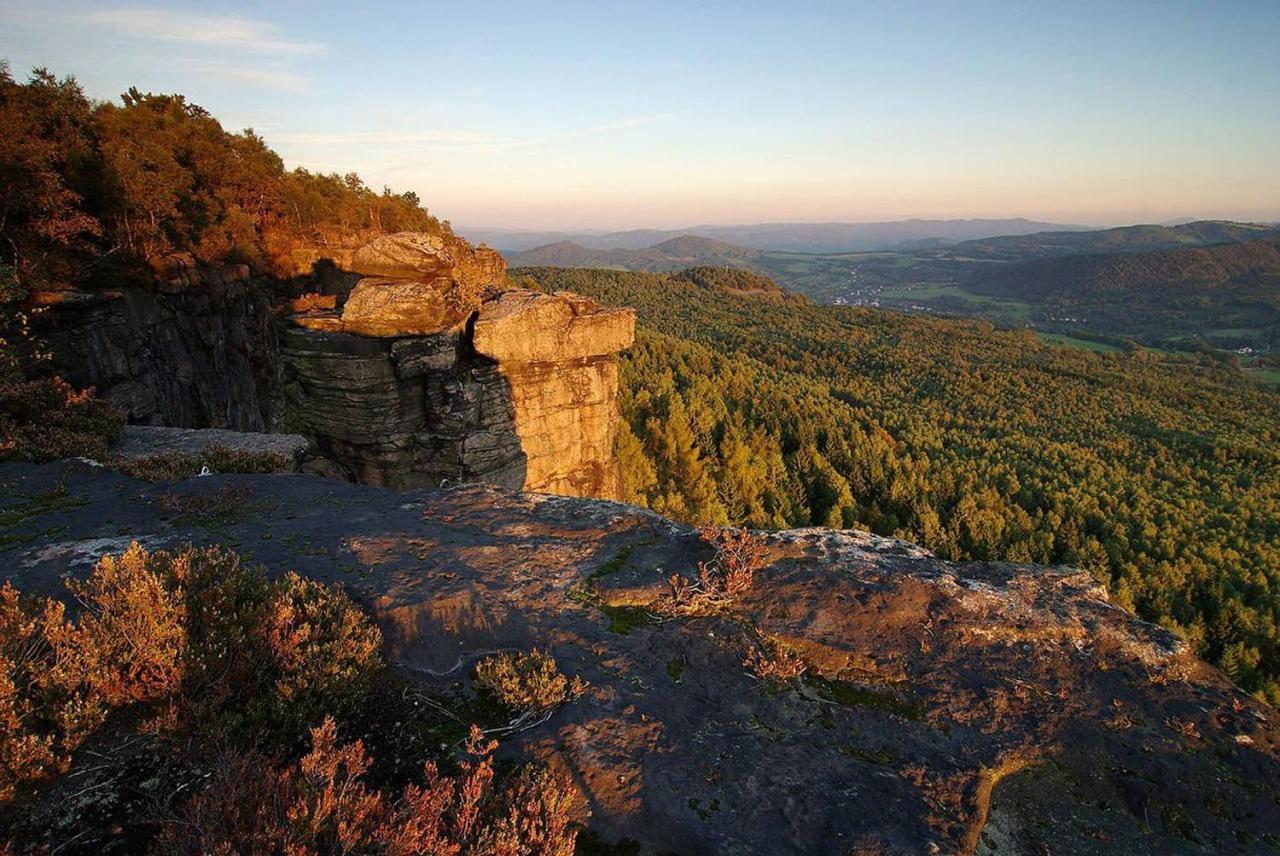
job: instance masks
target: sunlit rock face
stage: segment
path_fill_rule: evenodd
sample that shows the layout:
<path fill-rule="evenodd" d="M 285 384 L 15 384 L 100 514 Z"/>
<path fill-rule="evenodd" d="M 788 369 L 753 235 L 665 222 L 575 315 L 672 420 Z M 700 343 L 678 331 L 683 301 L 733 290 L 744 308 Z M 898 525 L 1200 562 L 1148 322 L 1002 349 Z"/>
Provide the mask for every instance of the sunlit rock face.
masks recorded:
<path fill-rule="evenodd" d="M 339 312 L 310 312 L 297 315 L 282 348 L 289 429 L 312 436 L 322 455 L 356 480 L 399 487 L 482 481 L 518 489 L 608 498 L 621 495 L 613 445 L 617 430 L 618 353 L 634 340 L 634 311 L 606 308 L 576 295 L 517 291 L 500 293 L 506 269 L 500 256 L 485 249 L 458 248 L 437 237 L 404 233 L 383 237 L 355 251 L 346 265 L 362 275 Z"/>
<path fill-rule="evenodd" d="M 593 301 L 568 293 L 546 294 L 516 290 L 484 304 L 475 320 L 471 341 L 476 351 L 497 361 L 499 371 L 511 388 L 516 430 L 527 459 L 525 489 L 574 496 L 621 497 L 621 487 L 613 447 L 618 427 L 618 352 L 634 342 L 635 315 L 632 309 L 602 308 Z"/>

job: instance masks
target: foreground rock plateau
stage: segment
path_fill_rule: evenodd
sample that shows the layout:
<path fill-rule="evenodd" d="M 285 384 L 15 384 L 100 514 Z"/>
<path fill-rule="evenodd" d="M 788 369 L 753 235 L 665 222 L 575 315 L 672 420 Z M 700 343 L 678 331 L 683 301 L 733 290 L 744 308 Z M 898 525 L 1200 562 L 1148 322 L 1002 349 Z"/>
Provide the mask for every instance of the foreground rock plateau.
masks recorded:
<path fill-rule="evenodd" d="M 670 573 L 691 574 L 711 553 L 696 533 L 642 510 L 608 502 L 516 493 L 480 486 L 401 492 L 304 475 L 212 476 L 163 485 L 145 484 L 85 463 L 0 466 L 0 506 L 5 509 L 0 576 L 33 593 L 66 597 L 63 576 L 85 576 L 98 556 L 136 540 L 150 547 L 217 542 L 231 544 L 276 575 L 291 570 L 345 586 L 377 617 L 398 668 L 441 693 L 465 678 L 478 658 L 497 649 L 547 646 L 565 671 L 590 681 L 588 692 L 505 745 L 506 753 L 543 758 L 573 777 L 592 841 L 626 845 L 615 852 L 703 854 L 911 854 L 1268 853 L 1280 844 L 1280 726 L 1275 712 L 1236 689 L 1168 633 L 1111 605 L 1089 576 L 1067 569 L 941 561 L 914 545 L 861 533 L 812 529 L 767 534 L 767 563 L 747 593 L 720 614 L 656 619 Z M 752 629 L 792 646 L 810 665 L 808 676 L 791 686 L 769 689 L 742 667 Z M 162 497 L 221 491 L 230 483 L 244 498 L 242 511 L 211 526 L 164 517 Z M 63 502 L 32 502 L 62 485 Z"/>

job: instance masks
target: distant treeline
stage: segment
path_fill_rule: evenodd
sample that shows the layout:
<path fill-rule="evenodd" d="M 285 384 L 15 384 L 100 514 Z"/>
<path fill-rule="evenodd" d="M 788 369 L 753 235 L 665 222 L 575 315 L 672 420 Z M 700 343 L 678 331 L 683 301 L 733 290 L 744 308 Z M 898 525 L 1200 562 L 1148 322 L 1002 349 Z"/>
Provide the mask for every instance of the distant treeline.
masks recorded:
<path fill-rule="evenodd" d="M 169 252 L 188 252 L 204 262 L 244 262 L 261 271 L 287 268 L 288 252 L 299 245 L 337 243 L 363 232 L 413 230 L 448 232 L 448 226 L 427 213 L 414 193 L 374 192 L 356 175 L 314 174 L 302 169 L 286 170 L 280 157 L 252 130 L 229 134 L 207 111 L 177 95 L 152 95 L 130 89 L 118 103 L 92 103 L 72 78 L 60 79 L 40 68 L 24 83 L 15 82 L 6 65 L 0 68 L 0 298 L 18 296 L 30 289 L 69 283 L 85 287 L 121 277 L 121 268 Z"/>

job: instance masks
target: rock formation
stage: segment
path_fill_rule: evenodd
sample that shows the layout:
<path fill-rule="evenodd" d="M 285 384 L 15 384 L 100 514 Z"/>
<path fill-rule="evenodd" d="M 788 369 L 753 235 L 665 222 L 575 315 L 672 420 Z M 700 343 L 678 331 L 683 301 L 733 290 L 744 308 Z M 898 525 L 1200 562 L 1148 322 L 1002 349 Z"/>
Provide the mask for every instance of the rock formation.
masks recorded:
<path fill-rule="evenodd" d="M 572 496 L 621 497 L 621 486 L 613 449 L 619 419 L 617 402 L 618 374 L 617 353 L 634 341 L 634 311 L 629 309 L 604 309 L 591 300 L 564 292 L 551 295 L 517 290 L 483 305 L 475 321 L 471 343 L 477 352 L 498 361 L 498 371 L 510 386 L 515 412 L 515 428 L 527 459 L 525 488 Z"/>
<path fill-rule="evenodd" d="M 66 379 L 118 404 L 132 423 L 182 427 L 306 433 L 322 459 L 311 463 L 312 470 L 400 488 L 478 480 L 516 488 L 615 498 L 620 490 L 612 450 L 616 427 L 617 353 L 633 339 L 634 320 L 630 310 L 606 310 L 573 295 L 512 294 L 490 302 L 505 282 L 505 265 L 498 253 L 451 236 L 399 232 L 354 248 L 301 251 L 296 260 L 315 274 L 290 282 L 251 278 L 246 266 L 207 267 L 180 253 L 153 261 L 154 281 L 101 292 L 41 292 L 32 301 L 42 308 L 37 330 L 54 354 L 54 366 Z M 483 344 L 475 348 L 468 322 L 476 318 Z"/>
<path fill-rule="evenodd" d="M 518 489 L 610 498 L 621 495 L 613 444 L 617 429 L 617 353 L 634 341 L 634 312 L 624 309 L 605 309 L 577 295 L 517 291 L 497 295 L 504 271 L 501 258 L 487 250 L 460 252 L 430 235 L 388 235 L 355 252 L 348 264 L 365 278 L 359 279 L 339 313 L 312 311 L 294 317 L 299 328 L 286 333 L 283 356 L 289 425 L 313 438 L 320 454 L 361 481 L 403 488 L 478 480 Z"/>
<path fill-rule="evenodd" d="M 158 265 L 155 284 L 92 292 L 62 291 L 37 293 L 32 301 L 43 308 L 34 327 L 53 357 L 53 367 L 74 386 L 95 388 L 99 396 L 116 403 L 133 423 L 199 428 L 211 427 L 263 432 L 273 428 L 272 403 L 278 391 L 279 369 L 271 291 L 250 280 L 246 267 L 197 268 L 188 257 L 167 257 Z"/>
<path fill-rule="evenodd" d="M 573 778 L 591 838 L 626 853 L 941 854 L 1254 853 L 1274 848 L 1280 828 L 1280 722 L 1275 711 L 1235 688 L 1170 634 L 1113 606 L 1087 573 L 1022 565 L 944 562 L 912 544 L 862 533 L 810 529 L 764 535 L 767 562 L 747 592 L 722 612 L 655 620 L 670 573 L 693 574 L 711 550 L 693 531 L 639 509 L 607 502 L 516 494 L 483 486 L 398 493 L 304 475 L 211 477 L 151 486 L 86 464 L 0 465 L 0 505 L 32 511 L 5 520 L 6 556 L 0 575 L 32 594 L 67 597 L 62 575 L 85 576 L 101 552 L 122 550 L 132 538 L 152 548 L 224 538 L 277 575 L 292 571 L 343 585 L 378 618 L 395 664 L 430 693 L 463 692 L 477 659 L 496 650 L 546 647 L 564 671 L 589 681 L 587 692 L 536 727 L 508 740 L 503 752 L 543 758 Z M 210 528 L 156 515 L 165 494 L 199 497 L 231 486 L 246 493 L 246 513 Z M 808 662 L 805 678 L 770 689 L 742 666 L 758 634 L 787 644 Z M 57 488 L 64 500 L 42 508 L 22 504 Z"/>

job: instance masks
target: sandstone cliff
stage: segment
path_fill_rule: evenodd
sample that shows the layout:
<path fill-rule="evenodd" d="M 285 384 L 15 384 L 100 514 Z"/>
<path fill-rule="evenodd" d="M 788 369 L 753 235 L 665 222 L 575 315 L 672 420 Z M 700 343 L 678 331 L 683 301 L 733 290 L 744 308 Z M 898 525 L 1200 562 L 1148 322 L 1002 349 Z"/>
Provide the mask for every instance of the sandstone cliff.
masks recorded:
<path fill-rule="evenodd" d="M 75 386 L 90 387 L 122 408 L 130 422 L 179 427 L 304 432 L 320 456 L 311 469 L 371 483 L 407 487 L 480 480 L 509 487 L 615 498 L 620 490 L 612 449 L 616 429 L 617 353 L 633 340 L 634 319 L 629 310 L 606 310 L 572 295 L 496 297 L 505 282 L 505 266 L 498 253 L 451 236 L 398 232 L 352 248 L 300 250 L 294 257 L 306 274 L 290 282 L 251 278 L 246 266 L 201 267 L 188 255 L 176 254 L 153 260 L 154 282 L 107 291 L 39 293 L 39 333 L 53 351 L 55 368 Z M 469 324 L 477 319 L 485 344 L 476 349 Z"/>
<path fill-rule="evenodd" d="M 84 576 L 101 552 L 122 550 L 132 538 L 152 548 L 218 540 L 236 544 L 275 575 L 292 570 L 345 586 L 379 619 L 395 663 L 428 693 L 466 690 L 475 661 L 495 649 L 547 647 L 565 671 L 591 682 L 585 694 L 505 744 L 508 754 L 542 757 L 572 776 L 591 838 L 630 853 L 927 854 L 1266 853 L 1280 830 L 1280 724 L 1274 711 L 1238 691 L 1167 632 L 1115 608 L 1088 576 L 1071 570 L 1004 564 L 943 562 L 911 544 L 861 533 L 811 529 L 765 535 L 766 562 L 749 591 L 723 613 L 658 619 L 669 573 L 691 574 L 711 553 L 694 532 L 642 510 L 608 502 L 526 495 L 480 487 L 398 493 L 303 475 L 210 477 L 154 486 L 81 464 L 0 466 L 0 505 L 29 511 L 5 518 L 6 556 L 0 575 L 33 593 L 66 597 L 63 575 Z M 787 642 L 811 664 L 804 680 L 771 690 L 742 667 L 756 633 Z M 158 514 L 167 497 L 215 495 L 230 485 L 244 498 L 243 511 L 221 519 L 216 530 Z M 22 503 L 62 486 L 64 501 L 39 506 Z"/>
<path fill-rule="evenodd" d="M 617 354 L 634 340 L 634 313 L 628 309 L 607 309 L 574 294 L 500 293 L 505 271 L 501 258 L 487 250 L 460 252 L 429 236 L 390 235 L 356 251 L 346 265 L 361 275 L 340 311 L 309 311 L 293 317 L 298 328 L 286 334 L 283 359 L 289 425 L 313 438 L 322 455 L 362 481 L 402 488 L 479 480 L 507 487 L 580 496 L 615 498 L 622 493 L 612 449 L 617 430 Z"/>
<path fill-rule="evenodd" d="M 64 291 L 37 293 L 32 300 L 42 308 L 35 328 L 52 354 L 54 368 L 75 387 L 94 387 L 98 395 L 115 403 L 135 423 L 198 428 L 210 427 L 263 432 L 273 428 L 272 404 L 278 392 L 279 362 L 272 313 L 273 292 L 251 278 L 243 266 L 199 270 L 188 257 L 166 257 L 157 263 L 157 280 L 151 287 L 127 286 L 116 290 L 89 292 Z"/>

